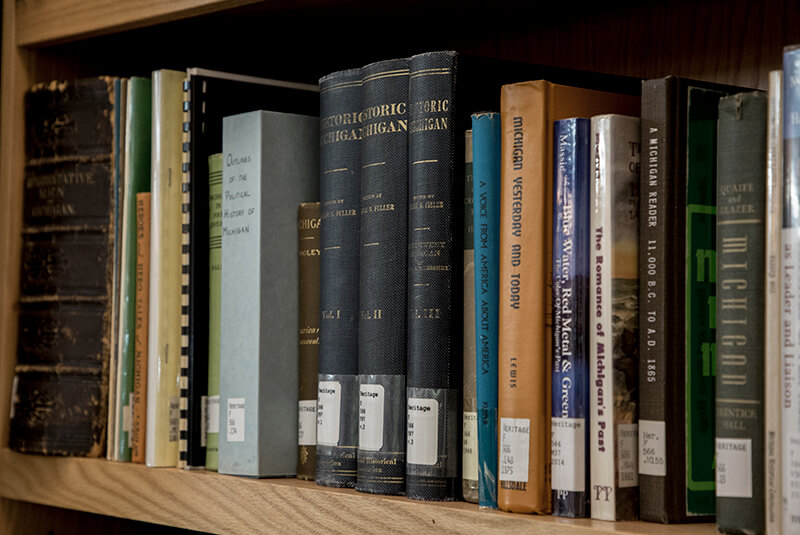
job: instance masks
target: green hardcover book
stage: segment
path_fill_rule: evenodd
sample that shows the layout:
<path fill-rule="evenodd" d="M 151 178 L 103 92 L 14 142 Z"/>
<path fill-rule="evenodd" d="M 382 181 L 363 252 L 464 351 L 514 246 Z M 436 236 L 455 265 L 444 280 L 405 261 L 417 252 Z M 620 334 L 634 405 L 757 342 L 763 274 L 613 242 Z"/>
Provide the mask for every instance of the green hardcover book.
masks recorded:
<path fill-rule="evenodd" d="M 714 299 L 716 294 L 715 185 L 716 124 L 718 100 L 722 96 L 743 91 L 738 87 L 669 76 L 642 83 L 642 140 L 643 146 L 640 206 L 642 221 L 640 232 L 640 292 L 639 451 L 640 519 L 666 523 L 712 521 L 714 512 L 714 374 L 715 328 Z"/>
<path fill-rule="evenodd" d="M 719 101 L 718 152 L 717 277 L 718 281 L 717 312 L 716 442 L 717 526 L 721 533 L 762 534 L 765 528 L 764 475 L 764 319 L 765 213 L 767 97 L 765 92 L 736 93 Z"/>
<path fill-rule="evenodd" d="M 206 402 L 206 469 L 214 471 L 218 470 L 220 372 L 220 294 L 222 250 L 222 152 L 208 157 L 209 173 L 209 327 L 209 345 L 208 396 Z"/>
<path fill-rule="evenodd" d="M 717 288 L 715 273 L 716 243 L 716 142 L 717 108 L 719 100 L 725 93 L 709 89 L 689 88 L 687 110 L 686 216 L 685 345 L 686 373 L 686 457 L 687 513 L 695 515 L 712 515 L 715 509 L 714 478 L 714 390 L 715 386 L 714 365 L 716 330 L 714 308 Z"/>
<path fill-rule="evenodd" d="M 136 194 L 150 190 L 151 124 L 151 82 L 148 78 L 132 77 L 128 83 L 125 119 L 124 174 L 124 189 L 122 193 L 121 264 L 120 282 L 121 286 L 118 341 L 118 396 L 120 401 L 117 407 L 117 439 L 116 444 L 118 461 L 131 461 L 130 427 L 131 417 L 131 399 L 134 383 L 134 363 L 135 349 L 134 345 L 136 282 Z"/>

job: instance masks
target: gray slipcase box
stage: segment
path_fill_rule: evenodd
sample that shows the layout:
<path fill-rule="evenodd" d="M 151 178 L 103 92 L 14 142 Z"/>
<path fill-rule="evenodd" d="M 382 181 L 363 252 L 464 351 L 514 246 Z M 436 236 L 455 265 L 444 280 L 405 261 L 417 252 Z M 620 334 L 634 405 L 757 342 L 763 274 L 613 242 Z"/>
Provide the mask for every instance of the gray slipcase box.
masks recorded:
<path fill-rule="evenodd" d="M 319 118 L 278 112 L 256 111 L 228 117 L 223 120 L 223 230 L 222 243 L 219 450 L 219 473 L 260 477 L 295 476 L 297 461 L 298 389 L 298 278 L 296 209 L 299 203 L 319 200 Z"/>

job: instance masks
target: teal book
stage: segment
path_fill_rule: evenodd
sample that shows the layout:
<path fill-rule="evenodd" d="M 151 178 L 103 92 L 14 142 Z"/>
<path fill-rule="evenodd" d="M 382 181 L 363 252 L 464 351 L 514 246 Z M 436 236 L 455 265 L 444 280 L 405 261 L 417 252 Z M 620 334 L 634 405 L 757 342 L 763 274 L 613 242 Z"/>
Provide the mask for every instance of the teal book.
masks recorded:
<path fill-rule="evenodd" d="M 727 96 L 719 100 L 717 160 L 717 210 L 716 387 L 716 497 L 717 527 L 720 532 L 754 535 L 765 533 L 764 364 L 765 219 L 767 123 L 767 93 L 756 91 Z"/>
<path fill-rule="evenodd" d="M 120 291 L 118 354 L 118 398 L 120 402 L 117 411 L 118 439 L 115 446 L 120 461 L 131 461 L 130 426 L 132 405 L 130 399 L 133 394 L 135 349 L 134 342 L 136 287 L 136 194 L 150 190 L 151 126 L 151 83 L 148 78 L 132 77 L 128 82 L 125 123 L 123 170 L 124 182 L 121 198 L 121 232 Z"/>
<path fill-rule="evenodd" d="M 227 474 L 261 477 L 295 476 L 297 465 L 298 410 L 298 254 L 297 205 L 318 199 L 319 191 L 319 117 L 277 112 L 257 111 L 223 118 L 222 259 L 220 337 L 220 413 L 225 424 L 220 427 L 218 472 Z"/>
<path fill-rule="evenodd" d="M 475 269 L 474 285 L 475 311 L 475 343 L 478 456 L 478 473 L 479 507 L 497 509 L 497 473 L 498 451 L 497 447 L 498 419 L 497 413 L 498 395 L 498 341 L 500 205 L 500 149 L 501 139 L 500 114 L 488 112 L 472 115 L 472 152 L 473 238 Z"/>

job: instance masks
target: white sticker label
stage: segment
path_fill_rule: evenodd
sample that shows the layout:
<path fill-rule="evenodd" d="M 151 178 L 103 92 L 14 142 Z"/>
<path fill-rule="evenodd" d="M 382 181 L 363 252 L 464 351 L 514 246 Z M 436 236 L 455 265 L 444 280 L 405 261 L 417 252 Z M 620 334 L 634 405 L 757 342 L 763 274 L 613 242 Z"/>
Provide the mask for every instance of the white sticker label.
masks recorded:
<path fill-rule="evenodd" d="M 618 486 L 621 488 L 634 487 L 638 486 L 638 426 L 635 422 L 630 424 L 619 424 L 618 428 L 617 445 L 617 450 L 619 473 Z"/>
<path fill-rule="evenodd" d="M 500 448 L 499 479 L 503 481 L 528 482 L 528 477 L 530 436 L 530 420 L 523 418 L 501 418 L 500 435 Z"/>
<path fill-rule="evenodd" d="M 298 446 L 315 446 L 317 443 L 317 409 L 317 400 L 300 400 L 298 403 Z"/>
<path fill-rule="evenodd" d="M 360 387 L 359 410 L 359 448 L 368 451 L 380 451 L 383 446 L 384 408 L 384 386 L 377 384 L 362 384 Z"/>
<path fill-rule="evenodd" d="M 665 421 L 639 420 L 639 474 L 643 475 L 660 476 L 664 477 L 667 473 L 666 452 L 666 436 Z"/>
<path fill-rule="evenodd" d="M 131 429 L 131 406 L 129 401 L 127 404 L 122 407 L 122 432 L 129 433 Z"/>
<path fill-rule="evenodd" d="M 206 425 L 207 433 L 219 433 L 219 412 L 220 396 L 217 395 L 207 397 L 207 423 Z"/>
<path fill-rule="evenodd" d="M 478 469 L 479 465 L 478 458 L 478 421 L 477 412 L 463 412 L 463 451 L 462 478 L 469 480 L 478 480 Z"/>
<path fill-rule="evenodd" d="M 227 402 L 227 415 L 226 419 L 227 425 L 227 442 L 245 442 L 245 398 L 229 398 Z"/>
<path fill-rule="evenodd" d="M 435 399 L 415 398 L 408 398 L 407 440 L 407 462 L 413 464 L 427 465 L 431 466 L 436 464 L 438 459 L 438 403 Z"/>
<path fill-rule="evenodd" d="M 341 385 L 339 381 L 321 381 L 318 385 L 317 424 L 317 444 L 328 446 L 337 446 L 339 441 L 339 433 L 341 402 Z"/>
<path fill-rule="evenodd" d="M 752 498 L 752 460 L 751 439 L 716 438 L 716 493 L 718 497 Z"/>
<path fill-rule="evenodd" d="M 579 418 L 563 418 L 553 417 L 551 421 L 551 444 L 552 488 L 555 490 L 573 492 L 585 492 L 586 461 L 586 434 L 585 419 Z"/>

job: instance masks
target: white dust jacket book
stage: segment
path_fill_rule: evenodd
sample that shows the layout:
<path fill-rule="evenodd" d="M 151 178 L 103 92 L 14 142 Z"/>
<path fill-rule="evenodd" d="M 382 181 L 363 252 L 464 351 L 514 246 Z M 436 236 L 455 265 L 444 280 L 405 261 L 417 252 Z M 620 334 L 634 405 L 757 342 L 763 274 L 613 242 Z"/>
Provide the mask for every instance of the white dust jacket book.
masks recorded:
<path fill-rule="evenodd" d="M 638 118 L 611 114 L 592 117 L 591 131 L 594 169 L 590 200 L 590 293 L 589 297 L 590 353 L 590 505 L 592 518 L 607 520 L 632 520 L 638 516 L 638 412 L 637 408 L 638 358 L 638 212 L 639 200 L 640 126 Z"/>

